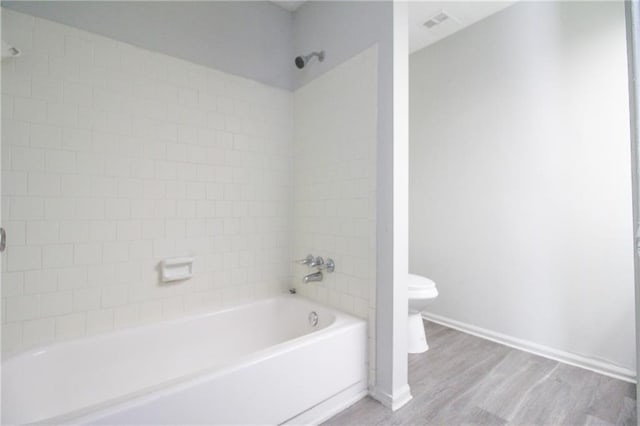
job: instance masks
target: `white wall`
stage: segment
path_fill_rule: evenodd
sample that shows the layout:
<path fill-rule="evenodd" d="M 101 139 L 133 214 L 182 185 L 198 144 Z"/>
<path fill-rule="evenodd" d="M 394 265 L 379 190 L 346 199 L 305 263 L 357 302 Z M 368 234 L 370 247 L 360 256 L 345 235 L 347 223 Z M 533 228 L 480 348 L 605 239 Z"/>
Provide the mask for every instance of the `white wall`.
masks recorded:
<path fill-rule="evenodd" d="M 407 391 L 406 379 L 407 361 L 404 351 L 395 344 L 400 333 L 404 333 L 406 322 L 398 312 L 395 304 L 406 304 L 405 287 L 394 281 L 394 125 L 394 85 L 395 81 L 394 68 L 395 3 L 370 1 L 310 1 L 301 6 L 294 14 L 294 50 L 296 55 L 324 49 L 327 57 L 323 63 L 315 61 L 303 70 L 294 73 L 294 87 L 301 87 L 328 70 L 345 61 L 364 49 L 376 44 L 378 49 L 376 177 L 376 319 L 370 318 L 370 328 L 376 350 L 370 352 L 369 380 L 374 397 L 389 406 L 406 399 Z"/>
<path fill-rule="evenodd" d="M 310 254 L 334 259 L 337 265 L 334 273 L 325 272 L 323 281 L 303 284 L 301 278 L 316 269 L 301 265 L 295 265 L 292 284 L 302 294 L 363 318 L 374 317 L 375 301 L 369 302 L 375 287 L 375 145 L 377 134 L 376 92 L 377 80 L 377 48 L 373 46 L 294 92 L 294 179 L 295 183 L 293 249 L 298 259 Z"/>
<path fill-rule="evenodd" d="M 393 317 L 393 336 L 391 352 L 393 362 L 392 385 L 393 393 L 388 404 L 393 410 L 398 410 L 412 399 L 408 379 L 407 333 L 408 303 L 409 239 L 409 103 L 409 2 L 393 2 L 393 158 L 392 176 L 393 186 L 393 284 L 392 291 L 381 295 L 382 301 L 378 306 L 387 310 L 387 314 Z"/>
<path fill-rule="evenodd" d="M 8 10 L 3 10 L 2 33 L 23 50 L 22 57 L 2 62 L 2 215 L 8 235 L 8 251 L 3 257 L 2 302 L 3 350 L 9 351 L 158 320 L 237 301 L 280 292 L 289 280 L 292 183 L 292 93 L 79 30 Z M 195 278 L 182 283 L 165 285 L 158 283 L 157 263 L 165 257 L 193 255 Z"/>
<path fill-rule="evenodd" d="M 430 313 L 591 360 L 597 360 L 635 372 L 632 215 L 624 12 L 622 2 L 531 2 L 513 6 L 411 56 L 410 81 L 410 211 L 411 271 L 435 279 L 441 295 L 429 308 Z"/>
<path fill-rule="evenodd" d="M 315 272 L 315 268 L 296 265 L 293 271 L 293 285 L 303 295 L 373 322 L 375 318 L 376 239 L 375 224 L 375 209 L 377 114 L 377 48 L 374 46 L 334 68 L 298 90 L 294 93 L 294 138 L 295 142 L 294 177 L 295 181 L 293 251 L 298 259 L 310 254 L 333 259 L 337 265 L 334 273 L 325 272 L 323 281 L 304 284 L 301 280 L 304 275 Z M 374 352 L 374 332 L 370 327 L 370 353 Z"/>
<path fill-rule="evenodd" d="M 375 278 L 376 318 L 370 318 L 370 337 L 377 350 L 370 352 L 370 383 L 373 396 L 389 406 L 406 397 L 406 367 L 407 359 L 403 349 L 393 346 L 399 334 L 406 330 L 406 320 L 399 320 L 395 303 L 406 303 L 406 298 L 401 295 L 407 290 L 399 283 L 394 282 L 394 142 L 394 31 L 394 3 L 385 1 L 310 1 L 303 4 L 294 14 L 294 49 L 296 55 L 324 49 L 327 57 L 323 63 L 314 60 L 306 69 L 294 72 L 294 87 L 299 88 L 365 49 L 377 44 L 377 134 L 376 157 L 376 264 Z"/>
<path fill-rule="evenodd" d="M 631 144 L 632 176 L 632 188 L 637 189 L 640 179 L 640 163 L 638 155 L 640 147 L 640 26 L 640 4 L 629 2 L 625 4 L 625 11 L 627 30 L 627 50 L 629 67 L 628 71 L 629 75 Z M 637 223 L 640 223 L 640 197 L 636 189 L 633 193 L 634 227 L 635 231 L 634 236 L 636 243 L 640 237 Z M 640 306 L 640 260 L 637 253 L 634 257 L 635 283 L 635 306 Z M 635 322 L 636 330 L 640 329 L 640 310 L 636 309 Z M 640 334 L 636 332 L 636 355 L 640 347 Z M 640 357 L 636 357 L 636 371 L 640 371 Z"/>
<path fill-rule="evenodd" d="M 58 1 L 2 1 L 4 7 L 85 30 L 137 46 L 271 85 L 288 89 L 292 89 L 294 64 L 292 13 L 267 1 Z"/>

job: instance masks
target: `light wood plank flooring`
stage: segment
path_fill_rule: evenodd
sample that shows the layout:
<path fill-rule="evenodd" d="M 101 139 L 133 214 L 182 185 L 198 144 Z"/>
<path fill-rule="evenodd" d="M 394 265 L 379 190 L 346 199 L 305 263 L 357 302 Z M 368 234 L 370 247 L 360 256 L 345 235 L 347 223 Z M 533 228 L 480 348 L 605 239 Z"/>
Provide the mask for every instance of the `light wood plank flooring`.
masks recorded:
<path fill-rule="evenodd" d="M 504 346 L 433 323 L 425 322 L 430 348 L 425 354 L 409 355 L 409 381 L 414 399 L 394 413 L 370 398 L 364 399 L 327 421 L 325 425 L 557 425 L 636 425 L 636 398 L 635 385 Z"/>

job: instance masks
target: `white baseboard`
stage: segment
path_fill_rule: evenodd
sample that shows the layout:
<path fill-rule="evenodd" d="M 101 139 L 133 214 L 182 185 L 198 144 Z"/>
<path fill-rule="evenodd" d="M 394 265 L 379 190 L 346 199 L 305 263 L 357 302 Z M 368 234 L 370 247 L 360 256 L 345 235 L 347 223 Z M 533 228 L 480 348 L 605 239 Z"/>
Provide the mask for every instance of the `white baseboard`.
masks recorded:
<path fill-rule="evenodd" d="M 556 349 L 496 332 L 441 316 L 428 313 L 423 313 L 423 318 L 430 321 L 473 335 L 517 349 L 567 364 L 586 369 L 601 374 L 632 383 L 636 383 L 636 372 L 632 370 L 607 362 L 568 352 Z"/>
<path fill-rule="evenodd" d="M 370 392 L 371 397 L 375 399 L 385 406 L 389 408 L 393 411 L 395 411 L 403 406 L 407 403 L 413 398 L 411 394 L 409 385 L 407 384 L 398 392 L 393 396 L 386 393 L 377 388 L 372 388 Z"/>
<path fill-rule="evenodd" d="M 351 386 L 326 400 L 301 413 L 295 417 L 284 422 L 285 425 L 318 425 L 329 419 L 362 399 L 368 395 L 368 390 L 364 381 Z"/>

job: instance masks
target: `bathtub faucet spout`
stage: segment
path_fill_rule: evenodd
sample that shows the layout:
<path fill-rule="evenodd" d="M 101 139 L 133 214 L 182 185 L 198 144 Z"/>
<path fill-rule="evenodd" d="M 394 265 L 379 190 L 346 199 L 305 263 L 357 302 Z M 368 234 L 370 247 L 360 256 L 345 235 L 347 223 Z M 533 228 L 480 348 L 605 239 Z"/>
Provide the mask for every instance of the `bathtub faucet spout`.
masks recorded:
<path fill-rule="evenodd" d="M 303 283 L 307 283 L 311 282 L 322 281 L 323 277 L 322 271 L 317 271 L 317 272 L 309 274 L 303 277 Z"/>

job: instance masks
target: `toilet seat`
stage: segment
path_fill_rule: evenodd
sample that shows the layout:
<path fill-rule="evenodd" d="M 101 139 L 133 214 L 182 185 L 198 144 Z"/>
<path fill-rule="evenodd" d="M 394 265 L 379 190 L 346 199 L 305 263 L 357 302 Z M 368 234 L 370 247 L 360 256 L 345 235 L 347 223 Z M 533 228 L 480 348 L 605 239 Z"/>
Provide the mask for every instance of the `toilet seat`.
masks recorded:
<path fill-rule="evenodd" d="M 426 277 L 410 274 L 409 273 L 408 282 L 408 297 L 411 299 L 429 299 L 434 298 L 438 296 L 438 291 L 435 282 Z"/>

